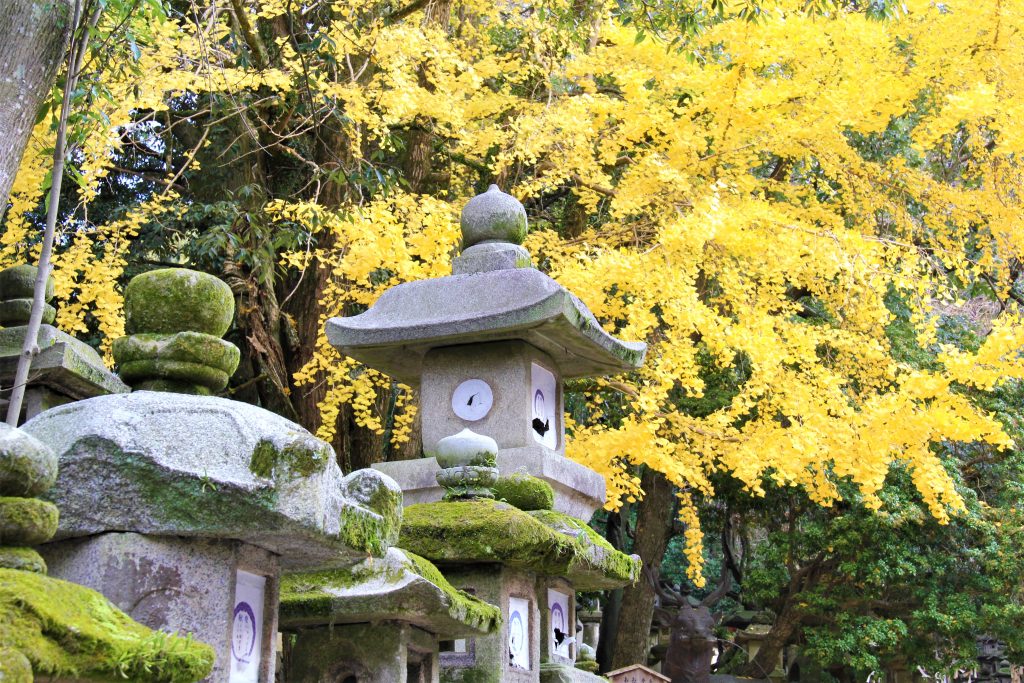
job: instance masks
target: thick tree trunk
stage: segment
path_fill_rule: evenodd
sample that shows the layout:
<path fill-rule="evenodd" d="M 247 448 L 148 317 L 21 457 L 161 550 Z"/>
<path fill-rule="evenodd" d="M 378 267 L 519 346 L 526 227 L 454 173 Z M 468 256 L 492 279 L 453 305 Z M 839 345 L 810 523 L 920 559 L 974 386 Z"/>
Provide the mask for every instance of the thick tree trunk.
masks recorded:
<path fill-rule="evenodd" d="M 642 475 L 641 486 L 645 493 L 644 497 L 638 505 L 637 524 L 634 538 L 633 552 L 641 557 L 648 580 L 642 580 L 633 585 L 624 588 L 617 635 L 612 648 L 611 667 L 617 669 L 632 664 L 646 665 L 649 649 L 649 636 L 654 613 L 655 593 L 650 581 L 656 581 L 660 575 L 660 566 L 672 529 L 672 517 L 675 501 L 671 484 L 660 474 L 647 467 Z"/>
<path fill-rule="evenodd" d="M 71 3 L 66 0 L 5 0 L 0 11 L 0 87 L 0 129 L 5 138 L 0 147 L 0 218 L 5 212 L 10 191 L 26 145 L 35 123 L 39 107 L 49 93 L 62 58 L 67 41 L 71 22 Z"/>

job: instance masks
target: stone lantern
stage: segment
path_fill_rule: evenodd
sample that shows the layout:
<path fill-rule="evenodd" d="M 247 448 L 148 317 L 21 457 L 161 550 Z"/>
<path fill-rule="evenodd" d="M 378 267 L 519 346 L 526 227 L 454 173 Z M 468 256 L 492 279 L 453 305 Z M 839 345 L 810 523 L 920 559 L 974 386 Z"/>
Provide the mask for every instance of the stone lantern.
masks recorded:
<path fill-rule="evenodd" d="M 339 351 L 420 390 L 424 459 L 375 465 L 402 485 L 406 507 L 398 546 L 435 563 L 453 585 L 502 609 L 503 628 L 497 633 L 455 640 L 440 654 L 441 682 L 579 683 L 602 680 L 576 666 L 582 632 L 576 630 L 575 590 L 607 590 L 638 580 L 640 561 L 615 550 L 584 522 L 606 500 L 603 477 L 564 456 L 563 380 L 606 375 L 638 368 L 647 346 L 621 341 L 608 334 L 579 299 L 532 265 L 529 253 L 521 246 L 527 230 L 526 211 L 517 200 L 493 187 L 469 201 L 462 214 L 463 251 L 454 261 L 452 276 L 401 284 L 385 292 L 366 313 L 329 320 L 327 338 Z"/>
<path fill-rule="evenodd" d="M 438 468 L 428 457 L 435 455 L 439 441 L 468 428 L 498 442 L 497 465 L 503 474 L 523 470 L 548 482 L 555 490 L 555 509 L 585 519 L 606 500 L 602 477 L 564 457 L 563 380 L 612 374 L 639 367 L 647 345 L 620 341 L 607 333 L 577 297 L 531 265 L 530 255 L 520 244 L 528 231 L 524 206 L 492 184 L 489 190 L 469 201 L 462 214 L 463 251 L 453 262 L 453 276 L 404 283 L 386 291 L 368 311 L 353 317 L 329 319 L 326 333 L 331 344 L 347 355 L 420 390 L 423 449 L 429 460 L 388 463 L 376 466 L 395 478 L 404 489 L 406 505 L 441 499 L 443 492 L 434 479 Z"/>
<path fill-rule="evenodd" d="M 99 354 L 90 346 L 53 326 L 57 311 L 50 303 L 54 297 L 53 280 L 51 276 L 46 290 L 43 316 L 37 339 L 39 353 L 33 358 L 22 410 L 24 421 L 51 407 L 99 395 L 125 393 L 129 391 L 128 386 L 106 368 Z M 0 386 L 11 387 L 21 355 L 31 311 L 34 283 L 38 270 L 35 266 L 19 265 L 0 270 L 0 349 Z M 0 408 L 6 409 L 7 399 L 1 399 Z"/>
<path fill-rule="evenodd" d="M 59 476 L 45 495 L 61 512 L 54 540 L 38 548 L 54 576 L 94 588 L 147 627 L 186 632 L 212 646 L 216 657 L 209 681 L 216 683 L 273 682 L 281 571 L 340 570 L 384 554 L 397 538 L 402 510 L 400 489 L 384 475 L 367 469 L 343 477 L 331 447 L 296 424 L 261 408 L 209 395 L 223 389 L 238 362 L 238 350 L 220 339 L 233 319 L 233 300 L 228 286 L 211 276 L 183 269 L 167 269 L 139 276 L 126 288 L 127 336 L 116 341 L 113 350 L 123 376 L 137 391 L 96 397 L 45 410 L 24 425 L 23 431 L 52 449 L 59 459 Z"/>

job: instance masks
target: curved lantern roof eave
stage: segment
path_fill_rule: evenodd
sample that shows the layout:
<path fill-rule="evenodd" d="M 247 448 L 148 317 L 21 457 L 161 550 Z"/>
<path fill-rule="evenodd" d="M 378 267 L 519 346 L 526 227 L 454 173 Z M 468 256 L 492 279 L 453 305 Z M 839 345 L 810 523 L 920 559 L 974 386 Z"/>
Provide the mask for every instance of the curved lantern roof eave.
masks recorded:
<path fill-rule="evenodd" d="M 351 317 L 330 319 L 327 323 L 328 342 L 347 355 L 404 383 L 419 384 L 425 352 L 439 347 L 522 339 L 550 355 L 563 378 L 610 375 L 634 369 L 642 364 L 646 351 L 646 343 L 621 341 L 606 332 L 581 300 L 549 277 L 532 267 L 480 272 L 404 283 L 387 290 L 367 312 Z"/>

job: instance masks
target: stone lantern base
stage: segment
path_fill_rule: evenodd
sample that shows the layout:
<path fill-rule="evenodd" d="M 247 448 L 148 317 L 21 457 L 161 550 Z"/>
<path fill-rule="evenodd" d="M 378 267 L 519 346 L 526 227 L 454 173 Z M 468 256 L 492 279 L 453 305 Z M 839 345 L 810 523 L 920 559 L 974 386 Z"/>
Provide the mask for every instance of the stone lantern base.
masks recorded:
<path fill-rule="evenodd" d="M 239 541 L 186 539 L 117 532 L 47 544 L 39 549 L 48 564 L 52 576 L 87 586 L 100 592 L 135 620 L 151 628 L 192 633 L 195 639 L 213 646 L 216 656 L 214 668 L 208 682 L 227 683 L 235 661 L 258 654 L 258 681 L 274 681 L 279 569 L 277 556 L 262 549 Z M 240 572 L 262 578 L 266 581 L 262 591 L 263 605 L 252 605 L 252 612 L 235 614 Z M 258 633 L 250 626 L 251 620 L 261 627 Z"/>

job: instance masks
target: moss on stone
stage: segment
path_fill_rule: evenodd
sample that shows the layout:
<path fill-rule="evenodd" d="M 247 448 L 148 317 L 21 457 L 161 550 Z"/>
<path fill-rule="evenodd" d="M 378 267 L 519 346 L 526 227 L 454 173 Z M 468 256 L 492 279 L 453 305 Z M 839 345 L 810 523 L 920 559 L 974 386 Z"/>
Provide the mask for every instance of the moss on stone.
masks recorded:
<path fill-rule="evenodd" d="M 233 318 L 234 306 L 233 294 L 227 284 L 209 274 L 181 268 L 171 268 L 151 271 L 137 276 L 131 280 L 125 291 L 125 329 L 127 334 L 146 333 L 170 334 L 182 331 L 192 331 L 222 337 L 229 327 Z"/>
<path fill-rule="evenodd" d="M 0 495 L 29 497 L 37 495 L 51 488 L 57 476 L 58 459 L 51 449 L 23 431 L 4 425 L 0 429 Z"/>
<path fill-rule="evenodd" d="M 280 449 L 270 440 L 264 439 L 257 443 L 250 460 L 250 471 L 257 476 L 264 478 L 280 478 L 291 479 L 310 476 L 324 471 L 333 458 L 333 453 L 327 444 L 310 437 L 290 442 Z"/>
<path fill-rule="evenodd" d="M 211 392 L 216 392 L 225 388 L 230 380 L 227 372 L 211 366 L 190 362 L 155 358 L 121 363 L 118 369 L 118 374 L 124 382 L 138 389 L 141 383 L 153 380 L 168 380 L 176 382 L 199 385 Z"/>
<path fill-rule="evenodd" d="M 611 588 L 635 581 L 639 575 L 640 561 L 618 552 L 584 523 L 561 513 L 550 511 L 524 512 L 506 503 L 485 500 L 415 504 L 405 508 L 400 545 L 436 563 L 475 563 L 496 562 L 550 576 L 564 576 L 582 590 Z"/>
<path fill-rule="evenodd" d="M 0 270 L 0 300 L 7 300 L 23 298 L 32 299 L 34 295 L 35 280 L 38 275 L 38 267 L 26 264 L 22 264 Z M 52 275 L 47 279 L 44 297 L 44 301 L 49 301 L 55 296 L 54 279 Z"/>
<path fill-rule="evenodd" d="M 0 647 L 0 680 L 4 683 L 33 683 L 33 676 L 31 664 L 27 658 L 21 653 L 9 648 Z"/>
<path fill-rule="evenodd" d="M 385 558 L 372 558 L 347 569 L 286 574 L 281 581 L 280 621 L 287 625 L 311 625 L 317 623 L 334 623 L 339 613 L 360 609 L 355 591 L 361 585 L 373 582 L 375 589 L 365 598 L 376 603 L 375 608 L 385 610 L 392 604 L 385 596 L 381 584 L 393 584 L 397 592 L 408 591 L 405 595 L 395 602 L 409 621 L 413 621 L 416 611 L 445 609 L 452 620 L 468 626 L 480 633 L 492 633 L 499 627 L 502 621 L 500 609 L 452 586 L 434 565 L 425 559 L 407 551 L 392 549 Z M 435 597 L 429 602 L 420 597 L 427 591 L 412 591 L 405 581 L 411 572 L 435 586 L 442 596 L 440 605 Z"/>
<path fill-rule="evenodd" d="M 481 629 L 489 633 L 496 631 L 503 621 L 500 608 L 487 603 L 452 586 L 436 567 L 426 559 L 411 552 L 403 550 L 404 555 L 410 560 L 409 568 L 416 573 L 442 590 L 451 602 L 449 609 L 449 613 L 452 617 L 465 623 L 478 624 Z"/>
<path fill-rule="evenodd" d="M 19 653 L 30 661 L 35 674 L 102 681 L 132 681 L 152 683 L 188 683 L 202 679 L 210 673 L 214 659 L 213 648 L 189 639 L 151 630 L 133 621 L 99 593 L 81 586 L 33 573 L 0 568 L 0 647 Z"/>
<path fill-rule="evenodd" d="M 341 535 L 350 547 L 361 549 L 373 556 L 381 556 L 390 547 L 396 544 L 401 528 L 403 512 L 403 499 L 401 490 L 391 481 L 375 470 L 365 469 L 350 474 L 342 480 L 341 494 L 352 503 L 342 508 L 341 525 Z"/>
<path fill-rule="evenodd" d="M 240 358 L 240 351 L 235 345 L 216 336 L 197 332 L 186 331 L 173 334 L 142 333 L 118 338 L 113 342 L 112 351 L 116 362 L 120 364 L 157 359 L 198 364 L 212 367 L 231 375 L 237 368 Z"/>
<path fill-rule="evenodd" d="M 382 556 L 391 544 L 388 539 L 393 538 L 395 531 L 395 524 L 394 520 L 359 506 L 349 504 L 342 507 L 340 514 L 340 539 L 344 544 L 353 549 L 365 552 L 372 556 Z"/>
<path fill-rule="evenodd" d="M 123 451 L 115 444 L 105 439 L 85 439 L 76 444 L 86 458 L 85 450 L 93 449 L 104 454 L 103 458 L 116 457 L 124 484 L 118 494 L 125 504 L 138 506 L 162 524 L 189 530 L 194 533 L 208 532 L 218 535 L 252 528 L 254 517 L 262 510 L 272 511 L 276 509 L 278 493 L 270 487 L 254 489 L 214 483 L 200 478 L 184 477 L 181 472 L 163 467 L 136 453 Z"/>
<path fill-rule="evenodd" d="M 544 510 L 552 510 L 554 503 L 554 493 L 550 484 L 534 476 L 523 473 L 517 473 L 498 479 L 494 487 L 495 498 L 503 500 L 523 511 Z"/>
<path fill-rule="evenodd" d="M 28 298 L 0 301 L 0 324 L 8 326 L 25 324 L 29 321 L 34 299 Z M 41 324 L 52 324 L 56 316 L 56 310 L 51 304 L 44 304 Z"/>
<path fill-rule="evenodd" d="M 0 545 L 36 545 L 51 539 L 56 532 L 59 516 L 57 508 L 51 503 L 32 498 L 0 497 Z"/>
<path fill-rule="evenodd" d="M 45 561 L 34 549 L 22 547 L 0 547 L 0 568 L 15 569 L 33 572 L 42 574 L 46 574 L 47 568 Z M 5 680 L 0 677 L 0 681 Z"/>

